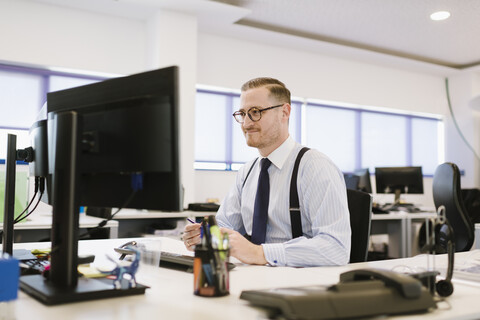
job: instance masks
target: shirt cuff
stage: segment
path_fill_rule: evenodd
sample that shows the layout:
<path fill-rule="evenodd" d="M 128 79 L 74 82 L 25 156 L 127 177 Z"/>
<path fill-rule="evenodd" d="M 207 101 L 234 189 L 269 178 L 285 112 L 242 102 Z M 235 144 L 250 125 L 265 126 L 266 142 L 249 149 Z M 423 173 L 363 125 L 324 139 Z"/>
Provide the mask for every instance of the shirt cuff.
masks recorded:
<path fill-rule="evenodd" d="M 274 266 L 285 266 L 286 264 L 285 251 L 284 244 L 282 243 L 273 243 L 269 244 L 262 244 L 262 246 L 264 253 L 265 258 L 269 265 Z"/>

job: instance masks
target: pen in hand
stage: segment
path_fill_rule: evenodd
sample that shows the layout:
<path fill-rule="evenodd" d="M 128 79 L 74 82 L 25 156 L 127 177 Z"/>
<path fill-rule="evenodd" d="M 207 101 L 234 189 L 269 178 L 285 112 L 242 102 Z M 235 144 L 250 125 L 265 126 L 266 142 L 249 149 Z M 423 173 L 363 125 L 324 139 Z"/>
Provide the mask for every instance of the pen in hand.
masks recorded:
<path fill-rule="evenodd" d="M 195 224 L 196 222 L 189 218 L 186 219 L 191 223 Z"/>

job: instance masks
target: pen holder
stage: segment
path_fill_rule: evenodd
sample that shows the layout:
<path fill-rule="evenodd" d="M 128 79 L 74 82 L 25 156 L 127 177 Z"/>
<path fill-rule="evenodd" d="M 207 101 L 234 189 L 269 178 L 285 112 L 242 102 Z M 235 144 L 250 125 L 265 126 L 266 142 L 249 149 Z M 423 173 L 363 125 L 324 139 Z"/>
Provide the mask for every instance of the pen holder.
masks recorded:
<path fill-rule="evenodd" d="M 227 265 L 229 258 L 229 250 L 197 248 L 195 254 L 193 270 L 194 276 L 194 294 L 197 295 L 207 297 L 215 297 L 227 295 L 229 294 L 229 271 Z"/>

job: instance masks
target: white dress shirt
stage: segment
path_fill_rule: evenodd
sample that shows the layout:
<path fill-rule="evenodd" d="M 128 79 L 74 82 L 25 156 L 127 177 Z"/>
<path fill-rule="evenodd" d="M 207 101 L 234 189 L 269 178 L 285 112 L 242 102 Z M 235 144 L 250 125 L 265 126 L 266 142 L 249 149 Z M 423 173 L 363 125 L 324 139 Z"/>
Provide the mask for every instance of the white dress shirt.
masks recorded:
<path fill-rule="evenodd" d="M 289 137 L 285 142 L 267 157 L 273 163 L 269 168 L 270 192 L 267 228 L 265 244 L 262 245 L 267 262 L 273 266 L 312 266 L 343 265 L 349 262 L 351 239 L 351 234 L 345 184 L 343 174 L 328 157 L 316 150 L 311 149 L 304 154 L 298 170 L 297 185 L 301 214 L 303 236 L 292 239 L 289 205 L 290 185 L 291 177 L 296 157 L 302 146 Z M 220 207 L 216 217 L 219 226 L 230 228 L 242 234 L 251 235 L 254 209 L 254 205 L 260 168 L 260 161 L 256 161 L 243 187 L 247 173 L 255 160 L 251 160 L 238 171 L 235 184 L 226 197 Z"/>

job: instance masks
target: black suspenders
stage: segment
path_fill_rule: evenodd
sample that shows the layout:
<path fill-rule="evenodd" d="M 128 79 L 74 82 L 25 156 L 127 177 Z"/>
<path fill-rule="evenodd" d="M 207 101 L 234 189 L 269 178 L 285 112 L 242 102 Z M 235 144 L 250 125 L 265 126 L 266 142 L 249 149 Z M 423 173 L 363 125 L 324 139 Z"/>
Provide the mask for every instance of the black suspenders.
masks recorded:
<path fill-rule="evenodd" d="M 299 166 L 301 159 L 306 151 L 310 149 L 307 147 L 303 147 L 299 152 L 296 159 L 292 173 L 291 181 L 290 186 L 290 209 L 289 207 L 291 224 L 292 234 L 292 238 L 302 236 L 301 213 L 299 204 L 299 200 L 297 186 L 297 178 Z M 253 163 L 248 172 L 243 183 L 242 188 L 245 184 L 248 177 L 258 159 L 257 157 Z"/>
<path fill-rule="evenodd" d="M 301 220 L 301 216 L 297 186 L 297 178 L 300 161 L 303 156 L 305 152 L 309 150 L 309 148 L 305 147 L 300 150 L 297 156 L 292 174 L 291 182 L 290 187 L 290 215 L 292 234 L 292 238 L 296 238 L 303 235 L 302 228 Z"/>

